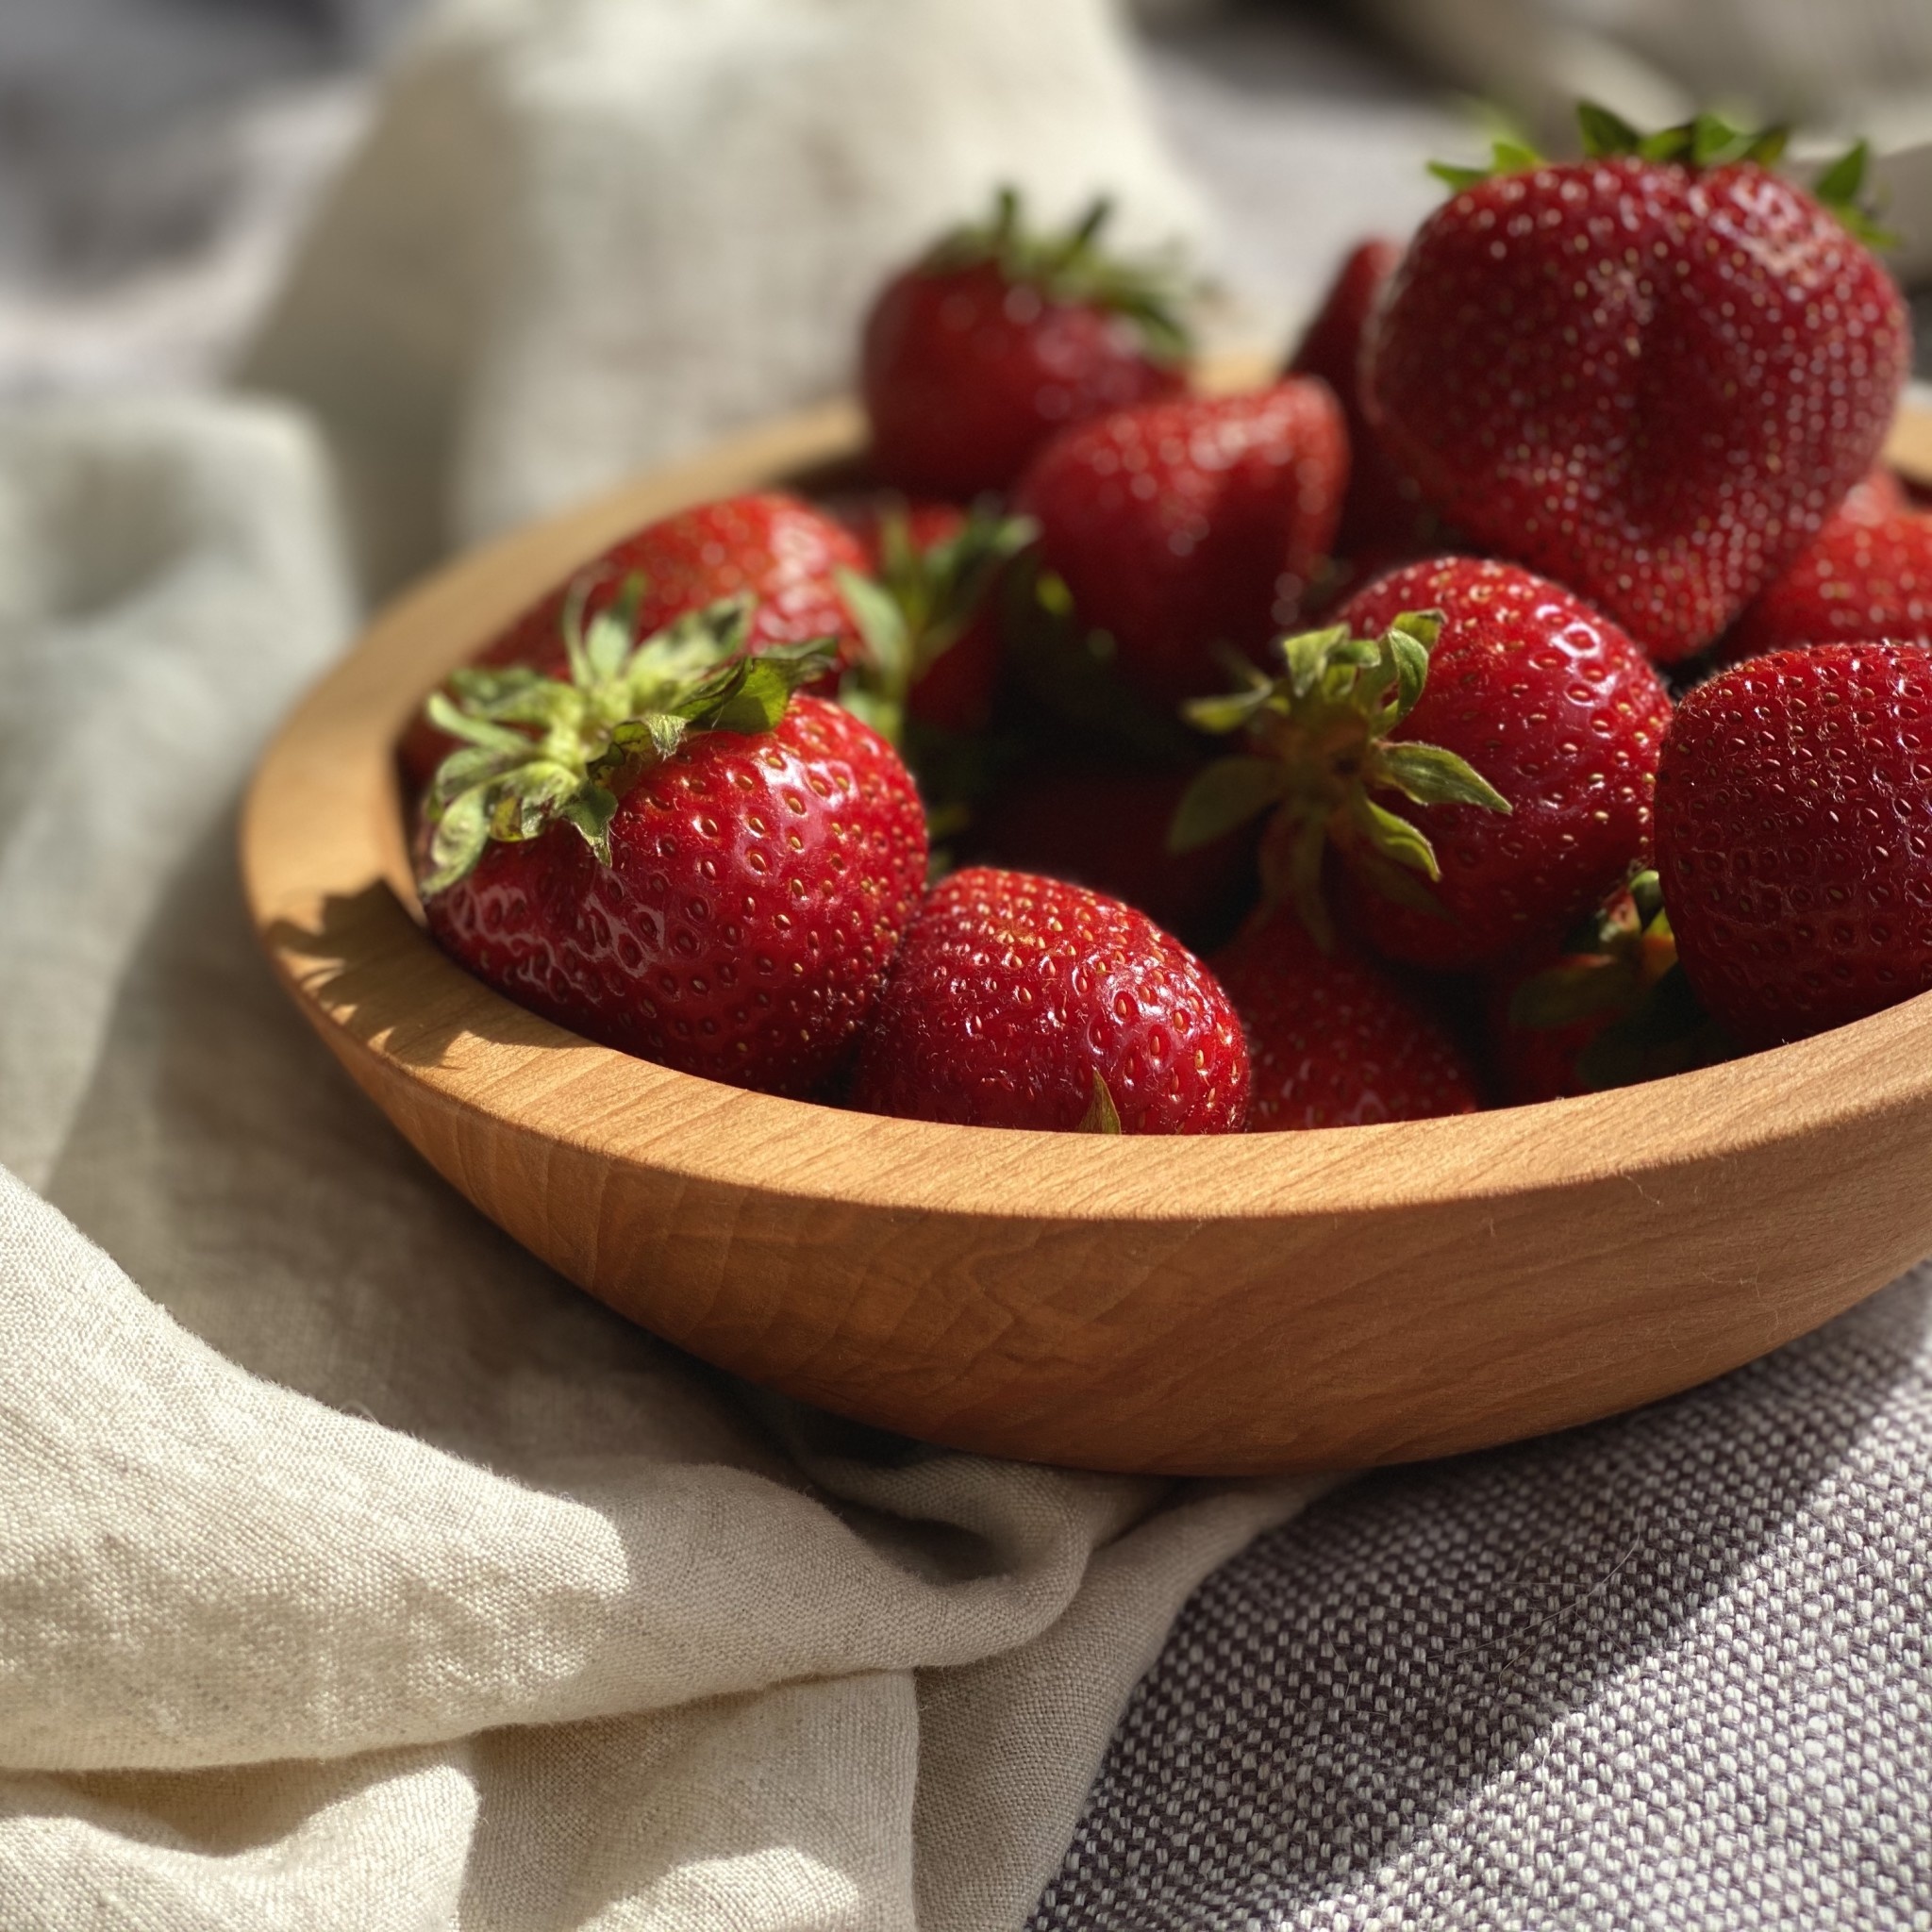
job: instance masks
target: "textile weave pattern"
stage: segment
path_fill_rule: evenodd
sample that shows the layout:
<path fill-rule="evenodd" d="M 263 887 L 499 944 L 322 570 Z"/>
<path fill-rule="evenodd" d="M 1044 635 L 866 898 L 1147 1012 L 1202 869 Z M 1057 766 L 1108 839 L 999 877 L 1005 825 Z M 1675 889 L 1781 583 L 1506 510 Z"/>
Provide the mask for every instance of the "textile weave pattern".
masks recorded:
<path fill-rule="evenodd" d="M 1540 1442 L 1369 1479 L 1261 1540 L 1201 1585 L 1124 1714 L 1067 1858 L 1030 1923 L 1030 1932 L 1393 1932 L 1393 1928 L 1932 1926 L 1932 1508 L 1927 1278 L 1924 1270 L 1822 1332 L 1714 1385 L 1630 1416 Z"/>

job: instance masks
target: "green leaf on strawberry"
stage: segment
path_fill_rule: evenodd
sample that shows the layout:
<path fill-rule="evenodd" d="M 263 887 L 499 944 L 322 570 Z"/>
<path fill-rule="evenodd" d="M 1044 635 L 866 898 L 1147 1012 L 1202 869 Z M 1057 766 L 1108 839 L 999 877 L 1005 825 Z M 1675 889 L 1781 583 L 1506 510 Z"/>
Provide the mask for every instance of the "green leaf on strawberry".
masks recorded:
<path fill-rule="evenodd" d="M 1000 572 L 1038 535 L 1035 523 L 982 505 L 968 512 L 954 532 L 923 548 L 914 541 L 910 520 L 903 508 L 889 509 L 880 517 L 875 576 L 840 568 L 836 578 L 863 640 L 864 654 L 841 680 L 840 700 L 895 745 L 903 743 L 910 691 L 982 615 Z"/>
<path fill-rule="evenodd" d="M 1865 186 L 1869 164 L 1869 143 L 1861 138 L 1817 177 L 1810 190 L 1815 199 L 1827 208 L 1846 229 L 1868 246 L 1885 248 L 1896 245 L 1897 234 L 1882 225 L 1859 198 Z"/>
<path fill-rule="evenodd" d="M 1186 705 L 1183 715 L 1201 731 L 1246 735 L 1254 749 L 1205 767 L 1181 802 L 1170 836 L 1171 850 L 1193 850 L 1266 810 L 1275 814 L 1263 857 L 1263 883 L 1270 899 L 1291 901 L 1307 928 L 1325 946 L 1333 929 L 1320 889 L 1324 854 L 1331 838 L 1360 849 L 1367 875 L 1392 896 L 1408 900 L 1404 875 L 1441 876 L 1434 846 L 1419 825 L 1377 802 L 1372 793 L 1390 791 L 1419 805 L 1457 804 L 1507 814 L 1511 805 L 1460 756 L 1436 745 L 1390 739 L 1422 697 L 1443 616 L 1428 610 L 1401 612 L 1378 639 L 1357 638 L 1344 625 L 1286 638 L 1277 646 L 1284 669 L 1274 677 L 1250 668 L 1243 690 Z"/>
<path fill-rule="evenodd" d="M 927 273 L 944 273 L 991 262 L 1009 285 L 1031 287 L 1051 301 L 1083 304 L 1122 316 L 1135 326 L 1149 355 L 1177 363 L 1192 353 L 1191 334 L 1182 317 L 1191 289 L 1176 258 L 1168 255 L 1128 259 L 1109 254 L 1100 241 L 1113 210 L 1107 197 L 1096 198 L 1071 228 L 1056 232 L 1038 232 L 1027 226 L 1018 192 L 1009 186 L 998 190 L 991 220 L 959 227 L 938 242 L 922 266 Z"/>
<path fill-rule="evenodd" d="M 824 676 L 837 660 L 837 640 L 825 639 L 775 646 L 756 657 L 745 655 L 751 614 L 748 598 L 726 598 L 687 614 L 634 645 L 629 637 L 643 586 L 633 581 L 609 608 L 584 624 L 586 586 L 575 589 L 562 615 L 566 675 L 555 677 L 529 666 L 472 667 L 458 671 L 425 707 L 430 723 L 460 742 L 437 770 L 424 799 L 431 866 L 420 888 L 426 898 L 445 891 L 473 871 L 491 842 L 536 840 L 559 822 L 575 828 L 602 862 L 609 861 L 608 829 L 620 796 L 641 774 L 670 758 L 691 732 L 763 733 L 783 718 L 793 691 Z"/>
<path fill-rule="evenodd" d="M 1170 850 L 1182 854 L 1208 845 L 1283 800 L 1290 781 L 1283 764 L 1278 759 L 1239 753 L 1212 762 L 1202 770 L 1182 798 L 1169 836 Z"/>
<path fill-rule="evenodd" d="M 1091 1075 L 1091 1097 L 1087 1110 L 1074 1131 L 1119 1137 L 1123 1131 L 1120 1116 L 1110 1090 L 1104 1076 L 1096 1069 Z"/>
<path fill-rule="evenodd" d="M 1646 134 L 1600 103 L 1581 99 L 1575 104 L 1584 158 L 1604 159 L 1624 157 L 1701 170 L 1748 162 L 1769 169 L 1784 157 L 1790 130 L 1779 125 L 1760 129 L 1740 128 L 1707 109 L 1689 121 Z M 1818 175 L 1810 192 L 1856 239 L 1874 248 L 1896 245 L 1897 235 L 1884 227 L 1859 200 L 1869 168 L 1869 143 L 1861 139 Z M 1491 164 L 1486 167 L 1431 162 L 1429 172 L 1458 193 L 1496 176 L 1524 172 L 1544 165 L 1547 158 L 1520 140 L 1504 137 L 1493 142 Z"/>

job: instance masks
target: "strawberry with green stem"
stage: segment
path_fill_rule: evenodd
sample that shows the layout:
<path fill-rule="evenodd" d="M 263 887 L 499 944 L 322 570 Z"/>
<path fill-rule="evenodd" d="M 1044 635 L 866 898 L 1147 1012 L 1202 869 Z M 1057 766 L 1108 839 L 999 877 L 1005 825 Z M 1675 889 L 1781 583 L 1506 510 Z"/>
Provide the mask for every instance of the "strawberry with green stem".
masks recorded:
<path fill-rule="evenodd" d="M 1671 710 L 1660 678 L 1630 638 L 1567 591 L 1511 564 L 1451 557 L 1401 569 L 1348 600 L 1332 627 L 1282 640 L 1280 674 L 1249 673 L 1241 691 L 1187 708 L 1200 729 L 1246 738 L 1249 748 L 1206 767 L 1182 805 L 1171 839 L 1185 851 L 1263 814 L 1262 882 L 1269 900 L 1291 902 L 1309 929 L 1325 941 L 1332 928 L 1324 885 L 1338 889 L 1352 925 L 1383 956 L 1436 971 L 1475 970 L 1558 935 L 1646 850 L 1657 749 Z"/>
<path fill-rule="evenodd" d="M 1065 233 L 1040 234 L 1027 227 L 1013 190 L 1001 191 L 991 221 L 957 230 L 883 289 L 865 322 L 860 388 L 873 432 L 873 466 L 881 479 L 911 493 L 964 499 L 1009 487 L 1037 449 L 1055 433 L 1100 413 L 1181 391 L 1190 342 L 1179 315 L 1182 284 L 1171 261 L 1131 261 L 1112 256 L 1100 243 L 1110 208 L 1102 199 Z"/>
<path fill-rule="evenodd" d="M 459 743 L 438 769 L 424 803 L 421 889 L 431 931 L 451 955 L 504 994 L 585 1037 L 689 1073 L 776 1093 L 810 1094 L 841 1066 L 875 1001 L 889 960 L 916 905 L 927 859 L 923 814 L 909 776 L 889 745 L 851 714 L 799 689 L 824 677 L 838 654 L 829 639 L 746 653 L 750 613 L 743 599 L 716 604 L 636 644 L 631 591 L 586 622 L 578 595 L 561 626 L 567 675 L 556 678 L 529 666 L 471 667 L 429 702 L 433 722 Z"/>
<path fill-rule="evenodd" d="M 962 738 L 983 731 L 991 720 L 1000 676 L 1002 646 L 997 612 L 999 580 L 1006 566 L 1037 534 L 1034 525 L 984 503 L 966 509 L 947 504 L 890 499 L 855 514 L 853 525 L 871 556 L 870 573 L 840 568 L 836 580 L 861 634 L 865 651 L 841 679 L 841 699 L 895 744 L 904 741 L 908 724 Z"/>
<path fill-rule="evenodd" d="M 854 535 L 821 510 L 785 492 L 765 491 L 697 504 L 657 520 L 618 540 L 520 614 L 480 651 L 475 662 L 487 667 L 528 666 L 554 677 L 566 673 L 565 625 L 574 603 L 583 623 L 624 603 L 632 642 L 641 641 L 725 598 L 742 598 L 747 608 L 741 646 L 750 654 L 826 637 L 836 641 L 835 671 L 858 662 L 864 647 L 838 582 L 841 570 L 864 570 L 867 557 Z M 408 793 L 417 796 L 455 742 L 424 716 L 415 720 L 397 749 Z"/>
<path fill-rule="evenodd" d="M 1534 566 L 1591 599 L 1666 663 L 1700 651 L 1814 534 L 1877 456 L 1909 365 L 1909 337 L 1901 295 L 1865 242 L 1871 232 L 1854 205 L 1864 170 L 1862 146 L 1826 172 L 1809 193 L 1770 171 L 1782 137 L 1741 135 L 1710 115 L 1646 139 L 1601 108 L 1584 108 L 1585 159 L 1557 164 L 1505 142 L 1491 170 L 1442 170 L 1454 192 L 1412 240 L 1371 328 L 1366 365 L 1368 414 L 1391 455 L 1443 513 L 1483 545 Z"/>

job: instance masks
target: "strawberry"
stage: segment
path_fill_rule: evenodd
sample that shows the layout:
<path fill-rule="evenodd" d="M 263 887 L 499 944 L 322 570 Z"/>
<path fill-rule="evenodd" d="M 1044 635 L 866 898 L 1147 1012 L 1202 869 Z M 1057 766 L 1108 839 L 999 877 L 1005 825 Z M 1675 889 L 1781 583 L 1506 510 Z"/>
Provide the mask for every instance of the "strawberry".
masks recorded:
<path fill-rule="evenodd" d="M 1008 780 L 976 817 L 976 851 L 989 861 L 1081 884 L 1122 899 L 1196 949 L 1226 937 L 1255 895 L 1255 841 L 1238 831 L 1184 857 L 1169 852 L 1165 838 L 1191 774 L 1088 758 L 1059 759 L 1023 771 Z"/>
<path fill-rule="evenodd" d="M 1339 558 L 1347 559 L 1357 580 L 1441 546 L 1439 521 L 1423 500 L 1418 485 L 1391 459 L 1367 416 L 1361 384 L 1362 346 L 1375 305 L 1402 257 L 1400 243 L 1377 238 L 1363 241 L 1350 253 L 1289 363 L 1287 375 L 1319 377 L 1335 392 L 1344 414 L 1351 460 L 1348 486 L 1333 546 Z"/>
<path fill-rule="evenodd" d="M 760 492 L 700 504 L 652 523 L 608 548 L 573 577 L 527 608 L 478 654 L 479 665 L 528 665 L 554 676 L 565 671 L 564 629 L 572 608 L 585 624 L 625 602 L 633 640 L 649 638 L 679 618 L 729 596 L 749 600 L 743 648 L 753 653 L 820 638 L 836 640 L 838 667 L 858 663 L 864 646 L 838 582 L 839 570 L 865 571 L 867 556 L 853 533 L 812 507 L 782 492 Z M 423 717 L 416 720 L 399 746 L 399 760 L 410 793 L 420 792 L 455 742 Z"/>
<path fill-rule="evenodd" d="M 1474 1074 L 1450 1033 L 1386 973 L 1342 945 L 1324 953 L 1296 918 L 1275 917 L 1252 925 L 1209 962 L 1242 1019 L 1253 1070 L 1248 1131 L 1295 1130 L 1474 1112 L 1480 1105 Z"/>
<path fill-rule="evenodd" d="M 1657 788 L 1656 858 L 1682 966 L 1706 1008 L 1744 1048 L 1813 1035 L 1932 989 L 1932 655 L 1920 646 L 1835 642 L 1756 658 L 1723 672 L 1686 695 L 1664 743 Z"/>
<path fill-rule="evenodd" d="M 1115 668 L 1128 684 L 1162 704 L 1199 694 L 1218 683 L 1217 646 L 1252 654 L 1294 619 L 1333 539 L 1348 473 L 1347 438 L 1341 408 L 1324 383 L 1296 377 L 1249 394 L 1151 404 L 1101 418 L 1055 439 L 1027 468 L 1014 505 L 1038 524 L 1040 561 L 1064 582 L 1080 623 L 1111 638 Z"/>
<path fill-rule="evenodd" d="M 1907 512 L 1914 507 L 1914 499 L 1906 483 L 1897 473 L 1881 465 L 1875 467 L 1850 491 L 1834 514 L 1867 523 L 1879 523 L 1895 514 Z"/>
<path fill-rule="evenodd" d="M 1060 1130 L 1101 1127 L 1137 1134 L 1237 1132 L 1243 1125 L 1248 1099 L 1248 1058 L 1238 1020 L 1213 975 L 1197 958 L 1143 915 L 1104 894 L 1024 874 L 976 867 L 955 874 L 931 890 L 893 963 L 876 1017 L 862 1041 L 852 1090 L 853 1104 L 869 1111 L 958 1124 Z"/>
<path fill-rule="evenodd" d="M 1186 850 L 1264 810 L 1271 815 L 1262 848 L 1264 888 L 1271 898 L 1291 898 L 1318 937 L 1329 929 L 1320 887 L 1328 845 L 1353 925 L 1384 956 L 1434 970 L 1474 970 L 1558 935 L 1630 867 L 1648 843 L 1655 764 L 1671 707 L 1658 675 L 1625 633 L 1568 591 L 1512 564 L 1452 558 L 1407 566 L 1349 599 L 1331 628 L 1283 641 L 1284 675 L 1254 674 L 1243 692 L 1189 707 L 1203 729 L 1246 732 L 1254 749 L 1207 767 L 1183 804 L 1173 837 Z"/>
<path fill-rule="evenodd" d="M 1108 207 L 1097 202 L 1073 231 L 1042 238 L 1025 229 L 1015 194 L 1002 191 L 991 224 L 957 230 L 881 291 L 864 326 L 860 384 L 873 436 L 873 467 L 882 480 L 914 493 L 963 499 L 1010 486 L 1037 448 L 1058 430 L 1102 412 L 1181 391 L 1188 340 L 1176 318 L 1170 269 L 1111 258 L 1097 245 Z"/>
<path fill-rule="evenodd" d="M 839 582 L 867 643 L 867 659 L 848 680 L 847 700 L 896 743 L 907 717 L 934 731 L 967 737 L 985 730 L 991 718 L 1002 669 L 1003 647 L 994 593 L 1005 566 L 1034 536 L 1032 524 L 979 505 L 969 510 L 949 503 L 907 500 L 888 493 L 864 500 L 845 511 L 845 520 L 869 553 L 870 579 L 841 571 Z"/>
<path fill-rule="evenodd" d="M 1878 640 L 1932 644 L 1932 516 L 1910 508 L 1896 480 L 1881 471 L 1856 488 L 1809 546 L 1751 603 L 1723 642 L 1720 653 L 1725 662 L 1781 649 L 1839 641 Z"/>
<path fill-rule="evenodd" d="M 1392 458 L 1415 475 L 1426 497 L 1486 546 L 1532 565 L 1590 598 L 1666 663 L 1701 650 L 1813 535 L 1878 454 L 1911 358 L 1904 304 L 1883 268 L 1847 225 L 1863 164 L 1860 149 L 1822 178 L 1815 197 L 1767 171 L 1777 139 L 1738 137 L 1709 117 L 1645 142 L 1600 109 L 1584 109 L 1587 159 L 1557 165 L 1499 142 L 1499 173 L 1447 170 L 1457 191 L 1421 228 L 1396 273 L 1371 335 L 1367 365 L 1369 411 Z"/>
<path fill-rule="evenodd" d="M 751 617 L 741 603 L 723 602 L 633 645 L 628 615 L 614 609 L 566 632 L 567 675 L 556 679 L 527 666 L 469 669 L 429 702 L 436 725 L 463 743 L 441 765 L 425 800 L 422 893 L 432 934 L 457 959 L 505 994 L 586 1037 L 683 1071 L 774 1093 L 808 1094 L 837 1070 L 875 1002 L 889 958 L 916 906 L 927 859 L 923 814 L 910 778 L 889 745 L 847 711 L 794 689 L 824 675 L 836 652 L 829 641 L 746 655 Z"/>

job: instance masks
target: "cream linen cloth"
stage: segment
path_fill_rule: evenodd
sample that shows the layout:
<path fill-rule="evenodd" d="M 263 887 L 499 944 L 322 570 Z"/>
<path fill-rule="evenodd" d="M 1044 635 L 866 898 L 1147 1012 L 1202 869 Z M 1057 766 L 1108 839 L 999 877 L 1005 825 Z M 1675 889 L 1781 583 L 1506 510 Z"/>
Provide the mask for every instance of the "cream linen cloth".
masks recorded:
<path fill-rule="evenodd" d="M 234 800 L 267 728 L 345 638 L 352 615 L 323 465 L 302 422 L 265 404 L 46 407 L 0 420 L 0 1926 L 9 1931 L 562 1932 L 562 1928 L 988 1928 L 1018 1925 L 1059 1858 L 1118 1711 L 1196 1579 L 1312 1492 L 1309 1485 L 1180 1486 L 1065 1474 L 922 1450 L 757 1394 L 632 1330 L 518 1251 L 419 1163 L 305 1030 L 251 944 L 232 860 Z"/>
<path fill-rule="evenodd" d="M 1117 201 L 1116 233 L 1140 247 L 1199 240 L 1201 208 L 1157 138 L 1112 0 L 442 0 L 387 80 L 372 133 L 326 199 L 241 372 L 246 383 L 294 398 L 315 412 L 348 484 L 351 527 L 367 582 L 385 591 L 449 548 L 553 509 L 736 426 L 848 386 L 862 312 L 884 275 L 945 227 L 988 209 L 996 184 L 1017 184 L 1041 219 L 1066 219 L 1103 191 Z"/>

